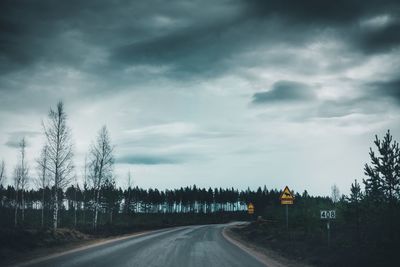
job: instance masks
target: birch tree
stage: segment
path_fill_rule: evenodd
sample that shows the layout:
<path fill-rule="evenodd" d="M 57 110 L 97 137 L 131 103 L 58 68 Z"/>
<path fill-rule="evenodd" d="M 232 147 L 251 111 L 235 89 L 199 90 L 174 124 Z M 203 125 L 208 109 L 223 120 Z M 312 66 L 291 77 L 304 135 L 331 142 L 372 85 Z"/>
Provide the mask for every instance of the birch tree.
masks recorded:
<path fill-rule="evenodd" d="M 18 224 L 18 211 L 20 207 L 22 211 L 22 213 L 21 211 L 22 217 L 22 221 L 24 221 L 24 205 L 25 207 L 24 198 L 24 191 L 28 181 L 28 170 L 25 159 L 25 151 L 26 145 L 25 138 L 22 138 L 22 139 L 19 144 L 20 152 L 20 160 L 17 164 L 14 170 L 14 174 L 13 176 L 15 191 L 14 221 L 14 225 L 17 226 Z M 20 206 L 19 199 L 19 191 L 21 191 L 21 204 Z"/>
<path fill-rule="evenodd" d="M 97 229 L 98 215 L 99 210 L 100 206 L 100 192 L 102 187 L 107 180 L 111 180 L 113 175 L 113 166 L 114 162 L 113 149 L 107 128 L 104 125 L 100 130 L 96 141 L 91 147 L 89 154 L 90 159 L 89 166 L 90 169 L 89 176 L 92 181 L 95 193 L 95 205 L 93 225 L 94 229 Z"/>
<path fill-rule="evenodd" d="M 49 162 L 48 148 L 47 144 L 43 146 L 40 157 L 37 159 L 38 171 L 38 176 L 37 181 L 38 187 L 42 189 L 42 194 L 41 213 L 41 227 L 44 227 L 44 217 L 45 197 L 45 190 L 49 185 L 49 173 L 47 170 Z"/>
<path fill-rule="evenodd" d="M 19 164 L 17 164 L 14 169 L 13 178 L 15 191 L 14 208 L 14 226 L 16 227 L 18 224 L 18 218 L 19 200 L 19 196 L 18 198 L 20 187 L 22 174 L 21 176 L 21 168 Z"/>
<path fill-rule="evenodd" d="M 55 110 L 50 109 L 47 121 L 42 123 L 44 132 L 46 138 L 48 149 L 48 164 L 46 168 L 50 173 L 52 177 L 52 182 L 54 193 L 53 222 L 53 228 L 57 230 L 58 224 L 58 213 L 59 209 L 58 190 L 67 186 L 73 177 L 73 154 L 71 136 L 70 130 L 67 126 L 67 116 L 64 110 L 63 102 L 59 101 Z"/>
<path fill-rule="evenodd" d="M 87 198 L 88 186 L 88 176 L 87 172 L 88 168 L 87 155 L 85 155 L 85 158 L 83 172 L 83 210 L 83 220 L 84 226 L 86 223 L 86 217 L 87 203 L 89 199 Z"/>
<path fill-rule="evenodd" d="M 6 178 L 6 174 L 5 163 L 3 159 L 0 163 L 0 185 L 1 185 L 5 182 Z"/>
<path fill-rule="evenodd" d="M 21 210 L 22 222 L 24 222 L 25 209 L 25 205 L 24 192 L 28 183 L 28 168 L 25 157 L 26 143 L 25 138 L 22 138 L 21 142 L 19 144 L 21 156 L 20 175 L 21 198 Z"/>
<path fill-rule="evenodd" d="M 79 190 L 79 186 L 78 184 L 77 177 L 75 174 L 74 179 L 75 186 L 74 191 L 74 228 L 76 228 L 77 224 L 77 207 L 78 209 L 77 200 L 77 190 Z"/>
<path fill-rule="evenodd" d="M 331 186 L 331 198 L 333 203 L 335 203 L 339 202 L 340 198 L 340 191 L 337 185 L 335 184 Z"/>
<path fill-rule="evenodd" d="M 127 174 L 127 194 L 124 200 L 125 201 L 124 205 L 125 211 L 125 213 L 129 213 L 131 209 L 132 201 L 131 197 L 133 186 L 133 180 L 132 175 L 130 169 Z"/>

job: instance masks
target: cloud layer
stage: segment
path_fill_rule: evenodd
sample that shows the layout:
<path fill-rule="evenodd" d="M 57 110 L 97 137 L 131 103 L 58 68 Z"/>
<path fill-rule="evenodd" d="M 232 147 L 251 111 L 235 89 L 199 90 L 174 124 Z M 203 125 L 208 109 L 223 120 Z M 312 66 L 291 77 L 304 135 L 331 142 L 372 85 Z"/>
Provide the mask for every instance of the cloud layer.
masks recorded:
<path fill-rule="evenodd" d="M 0 155 L 11 166 L 15 163 L 18 143 L 23 136 L 28 138 L 31 164 L 43 143 L 40 124 L 50 108 L 60 99 L 65 100 L 69 122 L 75 142 L 77 172 L 98 129 L 106 123 L 116 146 L 116 172 L 122 182 L 128 169 L 135 168 L 138 182 L 145 186 L 171 187 L 195 183 L 205 186 L 255 186 L 266 184 L 270 187 L 279 187 L 287 184 L 326 193 L 334 182 L 345 189 L 355 178 L 360 178 L 373 134 L 384 133 L 389 127 L 399 140 L 400 68 L 400 4 L 395 0 L 371 1 L 342 0 L 333 2 L 309 0 L 299 2 L 246 0 L 240 1 L 129 1 L 66 1 L 43 0 L 33 2 L 5 0 L 0 2 Z"/>

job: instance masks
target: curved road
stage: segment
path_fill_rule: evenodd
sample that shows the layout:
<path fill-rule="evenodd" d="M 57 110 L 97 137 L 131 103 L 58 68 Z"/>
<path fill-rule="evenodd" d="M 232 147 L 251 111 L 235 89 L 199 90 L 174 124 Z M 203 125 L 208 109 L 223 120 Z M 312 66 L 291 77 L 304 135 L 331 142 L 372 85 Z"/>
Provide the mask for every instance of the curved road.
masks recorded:
<path fill-rule="evenodd" d="M 130 266 L 139 267 L 163 266 L 164 267 L 214 267 L 236 267 L 234 266 L 258 267 L 265 266 L 259 261 L 225 239 L 222 234 L 222 230 L 227 225 L 204 225 L 200 226 L 189 226 L 151 232 L 145 235 L 135 236 L 68 253 L 59 256 L 40 259 L 23 265 L 24 266 L 36 266 L 47 267 L 51 266 L 64 267 L 85 267 L 90 266 L 103 267 L 126 267 Z"/>

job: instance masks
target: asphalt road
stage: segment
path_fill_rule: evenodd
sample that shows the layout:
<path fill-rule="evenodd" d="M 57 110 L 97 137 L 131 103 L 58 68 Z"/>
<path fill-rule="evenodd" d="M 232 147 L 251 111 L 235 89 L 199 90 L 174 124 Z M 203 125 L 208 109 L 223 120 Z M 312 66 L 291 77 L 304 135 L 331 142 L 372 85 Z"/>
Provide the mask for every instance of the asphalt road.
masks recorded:
<path fill-rule="evenodd" d="M 65 267 L 86 267 L 90 266 L 103 267 L 125 267 L 129 266 L 140 267 L 162 266 L 163 267 L 230 267 L 258 267 L 265 266 L 256 259 L 228 241 L 223 237 L 222 232 L 225 225 L 203 225 L 201 226 L 189 226 L 157 231 L 144 235 L 129 238 L 96 246 L 55 257 L 40 260 L 22 266 L 35 266 L 46 267 L 50 266 Z"/>

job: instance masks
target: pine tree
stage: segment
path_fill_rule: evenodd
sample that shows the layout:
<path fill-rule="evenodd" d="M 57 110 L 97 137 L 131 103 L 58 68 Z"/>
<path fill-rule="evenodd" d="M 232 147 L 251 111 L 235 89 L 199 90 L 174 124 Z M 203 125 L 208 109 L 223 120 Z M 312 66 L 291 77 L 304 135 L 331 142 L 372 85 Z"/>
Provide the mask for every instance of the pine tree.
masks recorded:
<path fill-rule="evenodd" d="M 350 191 L 351 191 L 350 197 L 348 199 L 350 202 L 351 208 L 354 212 L 356 228 L 356 234 L 358 244 L 360 241 L 360 204 L 363 198 L 363 194 L 361 190 L 360 184 L 359 184 L 356 179 L 351 185 Z"/>
<path fill-rule="evenodd" d="M 399 144 L 393 140 L 392 136 L 388 130 L 383 140 L 379 140 L 377 135 L 374 142 L 380 155 L 376 155 L 374 151 L 370 147 L 371 167 L 367 163 L 365 166 L 365 173 L 368 177 L 367 179 L 363 180 L 365 185 L 367 197 L 375 202 L 385 201 L 390 203 L 392 206 L 399 194 L 400 186 L 400 153 Z"/>

